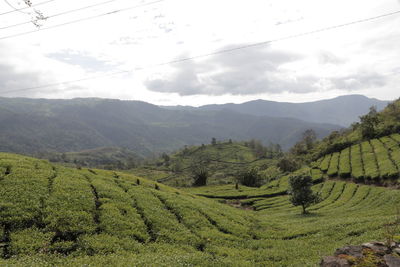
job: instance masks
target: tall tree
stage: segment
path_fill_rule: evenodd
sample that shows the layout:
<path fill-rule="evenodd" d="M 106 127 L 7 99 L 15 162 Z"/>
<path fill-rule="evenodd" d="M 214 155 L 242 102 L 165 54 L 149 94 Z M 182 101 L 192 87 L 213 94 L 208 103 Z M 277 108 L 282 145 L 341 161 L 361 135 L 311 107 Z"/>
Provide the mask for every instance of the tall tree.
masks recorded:
<path fill-rule="evenodd" d="M 290 199 L 289 199 L 294 206 L 302 206 L 303 214 L 307 214 L 307 208 L 313 204 L 315 204 L 321 201 L 319 195 L 314 193 L 311 188 L 313 184 L 311 176 L 306 175 L 300 175 L 296 176 L 291 176 L 289 179 L 289 189 Z"/>

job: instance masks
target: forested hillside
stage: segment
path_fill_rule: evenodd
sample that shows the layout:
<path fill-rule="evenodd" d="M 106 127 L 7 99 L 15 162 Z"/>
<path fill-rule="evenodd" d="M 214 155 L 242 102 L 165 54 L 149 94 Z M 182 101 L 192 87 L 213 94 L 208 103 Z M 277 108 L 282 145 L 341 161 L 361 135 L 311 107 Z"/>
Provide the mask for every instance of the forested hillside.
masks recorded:
<path fill-rule="evenodd" d="M 366 114 L 371 106 L 376 106 L 378 110 L 382 110 L 389 102 L 375 99 L 371 99 L 361 95 L 348 95 L 331 99 L 305 103 L 288 103 L 263 100 L 256 100 L 239 104 L 206 105 L 197 108 L 203 110 L 229 110 L 246 114 L 261 116 L 284 117 L 298 118 L 299 119 L 319 123 L 328 123 L 340 125 L 346 127 L 359 120 L 359 116 Z M 171 109 L 185 109 L 194 110 L 191 107 L 167 107 Z"/>
<path fill-rule="evenodd" d="M 213 137 L 219 140 L 225 140 L 231 138 L 237 140 L 259 139 L 266 143 L 280 143 L 285 150 L 298 140 L 302 132 L 310 128 L 314 129 L 320 137 L 326 136 L 330 131 L 341 128 L 335 125 L 311 123 L 295 119 L 254 116 L 236 113 L 232 111 L 181 111 L 167 110 L 144 102 L 101 99 L 48 100 L 44 99 L 0 98 L 0 123 L 5 126 L 0 128 L 0 151 L 37 155 L 49 152 L 75 152 L 102 147 L 121 147 L 131 150 L 139 156 L 149 156 L 157 153 L 176 150 L 186 145 L 208 143 Z"/>

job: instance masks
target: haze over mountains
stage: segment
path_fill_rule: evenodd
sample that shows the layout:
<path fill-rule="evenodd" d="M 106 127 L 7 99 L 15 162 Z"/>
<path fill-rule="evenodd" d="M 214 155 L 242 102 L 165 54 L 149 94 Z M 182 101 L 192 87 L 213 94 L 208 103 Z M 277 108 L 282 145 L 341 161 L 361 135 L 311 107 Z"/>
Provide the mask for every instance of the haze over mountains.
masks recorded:
<path fill-rule="evenodd" d="M 35 155 L 40 153 L 78 151 L 103 147 L 121 147 L 129 149 L 142 156 L 147 156 L 164 151 L 171 151 L 187 145 L 209 143 L 212 137 L 222 140 L 232 139 L 237 140 L 259 139 L 266 143 L 280 143 L 285 150 L 296 143 L 306 129 L 314 129 L 319 137 L 324 137 L 332 131 L 347 125 L 357 120 L 359 116 L 367 112 L 370 106 L 375 105 L 381 110 L 388 102 L 357 96 L 348 96 L 334 99 L 302 104 L 282 103 L 259 100 L 237 105 L 233 104 L 204 106 L 199 108 L 168 107 L 164 108 L 143 102 L 93 98 L 83 99 L 61 100 L 14 98 L 0 98 L 0 151 Z"/>
<path fill-rule="evenodd" d="M 362 95 L 349 95 L 345 96 L 341 96 L 333 99 L 302 103 L 295 103 L 279 102 L 263 100 L 256 100 L 247 102 L 240 104 L 235 104 L 231 103 L 218 105 L 207 105 L 199 107 L 200 110 L 211 110 L 215 111 L 220 110 L 229 110 L 246 114 L 261 116 L 267 116 L 283 118 L 291 117 L 311 122 L 322 123 L 327 123 L 339 125 L 346 127 L 358 120 L 359 116 L 367 113 L 371 106 L 376 106 L 378 110 L 382 109 L 390 102 L 365 97 Z M 194 109 L 191 107 L 182 107 L 167 107 L 173 109 Z"/>

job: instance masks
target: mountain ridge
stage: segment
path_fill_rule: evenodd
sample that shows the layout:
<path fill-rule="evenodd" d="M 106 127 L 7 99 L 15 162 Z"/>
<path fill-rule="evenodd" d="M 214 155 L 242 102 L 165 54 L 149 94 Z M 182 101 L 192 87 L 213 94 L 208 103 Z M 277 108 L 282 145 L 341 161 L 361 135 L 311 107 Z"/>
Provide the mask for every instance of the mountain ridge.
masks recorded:
<path fill-rule="evenodd" d="M 257 116 L 224 110 L 217 111 L 203 110 L 198 111 L 168 110 L 159 107 L 142 101 L 126 101 L 111 99 L 87 99 L 57 100 L 17 98 L 0 98 L 0 123 L 5 126 L 0 129 L 0 151 L 36 155 L 31 152 L 69 152 L 104 147 L 126 147 L 141 156 L 149 156 L 166 151 L 172 151 L 187 145 L 209 143 L 212 137 L 222 140 L 226 139 L 243 140 L 254 138 L 260 139 L 265 143 L 278 143 L 287 149 L 297 141 L 305 130 L 313 128 L 320 137 L 326 136 L 333 130 L 341 128 L 337 125 L 312 123 L 290 118 L 281 118 L 262 116 Z"/>
<path fill-rule="evenodd" d="M 363 95 L 356 95 L 345 95 L 330 99 L 326 99 L 317 101 L 297 103 L 285 102 L 281 102 L 259 99 L 237 104 L 232 103 L 204 105 L 197 108 L 185 106 L 167 107 L 162 107 L 169 109 L 196 110 L 230 110 L 241 113 L 259 116 L 269 115 L 269 116 L 282 118 L 287 117 L 295 118 L 318 123 L 330 123 L 346 127 L 357 121 L 360 116 L 368 112 L 370 106 L 376 106 L 378 110 L 382 110 L 390 101 L 383 100 L 379 100 L 375 98 L 369 98 Z"/>

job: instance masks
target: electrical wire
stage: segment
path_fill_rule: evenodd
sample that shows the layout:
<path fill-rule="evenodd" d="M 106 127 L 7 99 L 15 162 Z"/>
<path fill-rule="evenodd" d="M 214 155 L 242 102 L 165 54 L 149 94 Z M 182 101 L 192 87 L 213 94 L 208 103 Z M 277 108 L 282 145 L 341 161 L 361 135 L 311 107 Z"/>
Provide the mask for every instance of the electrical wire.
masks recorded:
<path fill-rule="evenodd" d="M 6 36 L 0 37 L 0 40 L 3 40 L 17 37 L 33 33 L 35 33 L 46 30 L 57 28 L 63 26 L 77 23 L 93 19 L 115 14 L 134 9 L 147 6 L 153 5 L 162 2 L 167 1 L 165 0 L 158 0 L 156 1 L 150 2 L 133 6 L 108 12 L 93 16 L 83 18 L 63 23 L 47 27 L 25 32 L 14 34 Z"/>
<path fill-rule="evenodd" d="M 376 16 L 358 20 L 346 23 L 318 29 L 310 31 L 270 40 L 250 44 L 227 49 L 220 50 L 204 54 L 197 55 L 189 57 L 173 60 L 144 67 L 135 68 L 135 70 L 124 70 L 112 73 L 94 76 L 73 80 L 66 81 L 38 86 L 24 88 L 5 91 L 1 93 L 7 93 L 27 91 L 68 84 L 75 83 L 83 81 L 92 80 L 115 75 L 126 73 L 131 73 L 135 71 L 140 71 L 149 68 L 180 63 L 206 57 L 227 53 L 231 53 L 237 51 L 255 47 L 264 46 L 272 43 L 298 38 L 315 34 L 328 31 L 342 28 L 353 25 L 375 20 L 386 17 L 395 15 L 400 14 L 400 10 Z"/>
<path fill-rule="evenodd" d="M 46 20 L 52 18 L 60 16 L 65 15 L 83 10 L 99 6 L 107 4 L 113 2 L 118 1 L 120 0 L 109 0 L 103 2 L 79 8 L 66 11 L 58 13 L 53 15 L 47 16 L 45 18 Z M 33 22 L 30 20 L 28 21 L 27 21 L 19 23 L 6 26 L 0 27 L 0 30 L 5 29 L 16 27 L 28 24 L 30 24 Z"/>
<path fill-rule="evenodd" d="M 6 3 L 13 8 L 13 10 L 2 13 L 0 13 L 0 17 L 2 15 L 10 14 L 11 13 L 18 12 L 28 9 L 36 7 L 42 5 L 52 2 L 56 1 L 58 0 L 50 0 L 41 2 L 34 5 L 21 8 L 16 8 L 6 1 L 8 0 L 5 0 Z"/>

